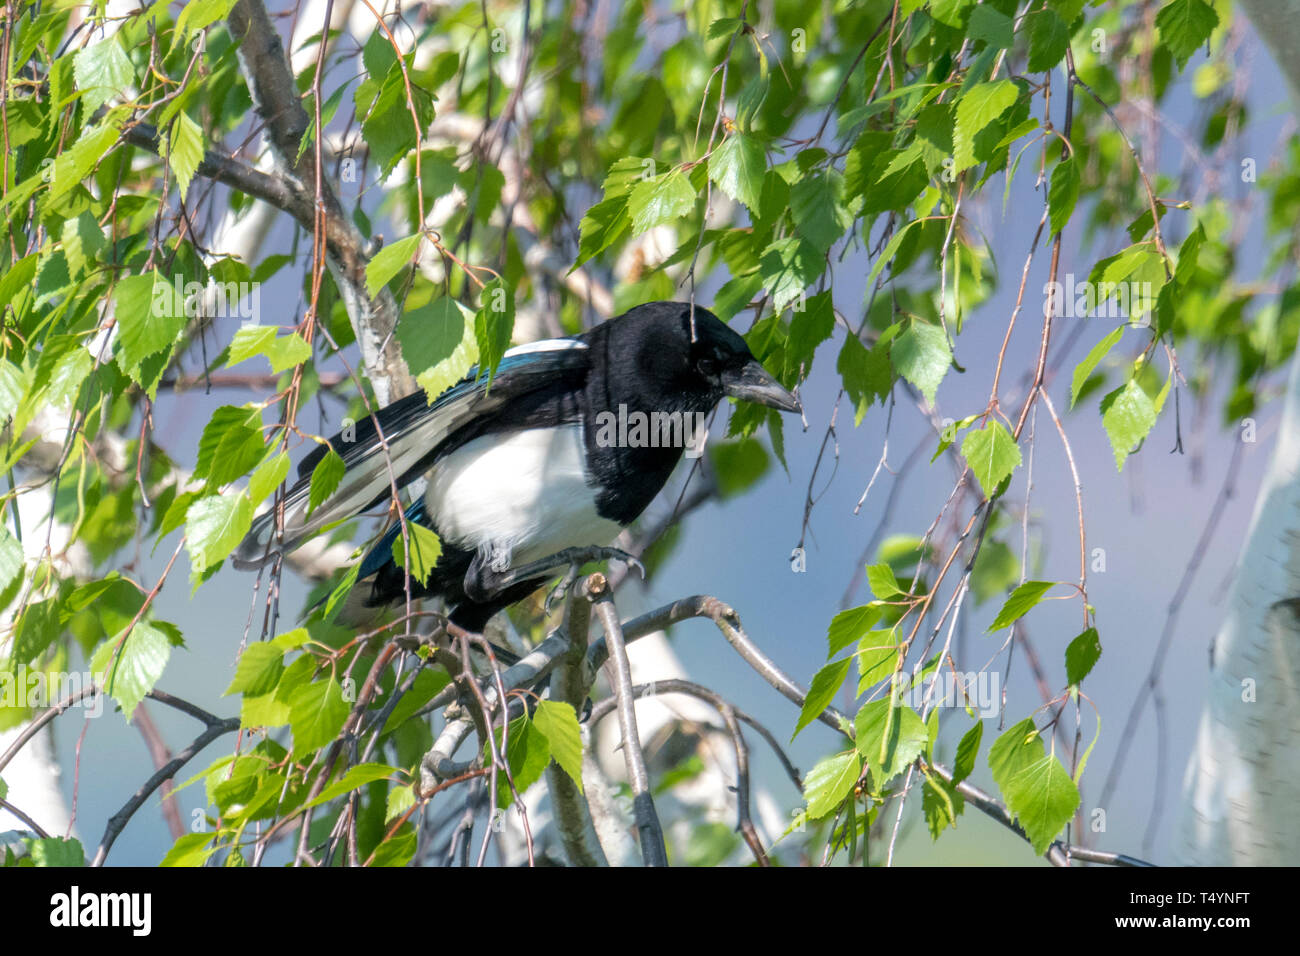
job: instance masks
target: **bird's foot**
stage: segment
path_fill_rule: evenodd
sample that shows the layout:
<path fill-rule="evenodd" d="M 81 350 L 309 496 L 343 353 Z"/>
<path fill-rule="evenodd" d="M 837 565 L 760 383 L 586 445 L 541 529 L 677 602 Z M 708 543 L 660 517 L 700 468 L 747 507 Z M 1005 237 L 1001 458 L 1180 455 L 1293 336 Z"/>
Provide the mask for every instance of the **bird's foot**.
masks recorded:
<path fill-rule="evenodd" d="M 620 549 L 609 547 L 569 548 L 555 555 L 556 565 L 563 561 L 569 565 L 565 575 L 557 585 L 549 592 L 544 604 L 544 611 L 549 614 L 554 604 L 565 597 L 576 580 L 582 565 L 593 561 L 608 560 L 617 560 L 638 571 L 643 581 L 646 576 L 645 567 L 638 558 Z"/>
<path fill-rule="evenodd" d="M 647 576 L 644 566 L 635 556 L 616 548 L 596 546 L 569 548 L 530 563 L 501 570 L 492 568 L 479 555 L 474 559 L 466 573 L 464 583 L 465 594 L 473 601 L 484 604 L 493 597 L 522 582 L 548 577 L 561 567 L 567 567 L 567 572 L 560 584 L 547 599 L 548 612 L 555 596 L 566 592 L 576 579 L 579 569 L 588 562 L 606 560 L 617 560 L 637 569 L 643 579 Z"/>

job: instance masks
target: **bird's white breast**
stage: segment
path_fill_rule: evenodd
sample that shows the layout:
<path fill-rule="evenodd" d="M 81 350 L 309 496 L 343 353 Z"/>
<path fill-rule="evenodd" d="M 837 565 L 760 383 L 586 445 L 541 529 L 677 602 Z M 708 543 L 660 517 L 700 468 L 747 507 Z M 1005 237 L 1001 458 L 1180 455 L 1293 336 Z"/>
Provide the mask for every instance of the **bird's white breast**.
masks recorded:
<path fill-rule="evenodd" d="M 622 528 L 619 524 L 596 514 L 595 489 L 588 481 L 585 448 L 580 424 L 552 428 L 526 429 L 509 435 L 491 434 L 472 440 L 439 461 L 431 473 L 425 496 L 427 510 L 444 539 L 458 547 L 504 558 L 512 565 L 521 565 L 568 548 L 611 543 Z"/>

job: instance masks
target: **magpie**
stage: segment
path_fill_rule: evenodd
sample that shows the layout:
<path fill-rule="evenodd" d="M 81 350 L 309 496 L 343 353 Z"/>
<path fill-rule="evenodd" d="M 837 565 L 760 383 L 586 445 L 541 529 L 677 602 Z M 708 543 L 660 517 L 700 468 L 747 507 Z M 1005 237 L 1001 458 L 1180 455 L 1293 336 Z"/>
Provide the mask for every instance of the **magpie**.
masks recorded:
<path fill-rule="evenodd" d="M 257 568 L 325 529 L 390 499 L 394 482 L 400 488 L 424 477 L 425 489 L 405 511 L 406 521 L 432 529 L 441 540 L 441 555 L 425 583 L 410 576 L 410 597 L 443 597 L 453 623 L 478 634 L 493 614 L 531 594 L 582 551 L 612 558 L 622 553 L 604 547 L 639 516 L 664 486 L 690 439 L 703 440 L 703 419 L 727 395 L 792 413 L 802 410 L 798 401 L 754 357 L 743 338 L 702 306 L 664 301 L 640 305 L 581 334 L 517 347 L 506 351 L 490 383 L 475 370 L 430 403 L 422 391 L 400 399 L 327 442 L 344 461 L 345 472 L 335 491 L 308 514 L 311 475 L 328 450 L 323 444 L 300 462 L 297 482 L 283 498 L 283 532 L 276 537 L 274 509 L 258 517 L 232 557 L 237 568 Z M 395 523 L 362 559 L 350 601 L 375 610 L 405 602 L 407 574 L 394 560 L 394 542 L 400 547 L 401 523 Z"/>

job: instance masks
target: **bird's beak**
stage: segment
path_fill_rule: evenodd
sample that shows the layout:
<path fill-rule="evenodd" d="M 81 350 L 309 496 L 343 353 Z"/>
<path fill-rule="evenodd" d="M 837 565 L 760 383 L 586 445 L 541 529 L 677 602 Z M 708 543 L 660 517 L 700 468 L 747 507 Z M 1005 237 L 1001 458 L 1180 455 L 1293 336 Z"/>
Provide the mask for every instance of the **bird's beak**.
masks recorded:
<path fill-rule="evenodd" d="M 778 383 L 757 360 L 752 360 L 738 370 L 725 370 L 721 376 L 724 394 L 780 410 L 791 412 L 802 412 L 801 405 L 797 398 Z"/>

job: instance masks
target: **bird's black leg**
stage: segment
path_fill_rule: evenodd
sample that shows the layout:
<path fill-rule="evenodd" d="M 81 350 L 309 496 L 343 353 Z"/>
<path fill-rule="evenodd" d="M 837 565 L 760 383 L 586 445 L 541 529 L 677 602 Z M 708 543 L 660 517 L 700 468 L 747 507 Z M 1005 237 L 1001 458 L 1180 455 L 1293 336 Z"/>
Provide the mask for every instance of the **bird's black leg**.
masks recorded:
<path fill-rule="evenodd" d="M 548 610 L 555 593 L 563 594 L 576 578 L 579 567 L 588 562 L 614 559 L 636 568 L 644 580 L 645 568 L 637 558 L 618 548 L 593 546 L 569 548 L 525 565 L 496 570 L 482 551 L 476 554 L 465 574 L 464 589 L 467 596 L 473 601 L 484 603 L 501 592 L 520 582 L 547 575 L 559 568 L 567 566 L 569 570 L 560 585 L 547 600 Z"/>

